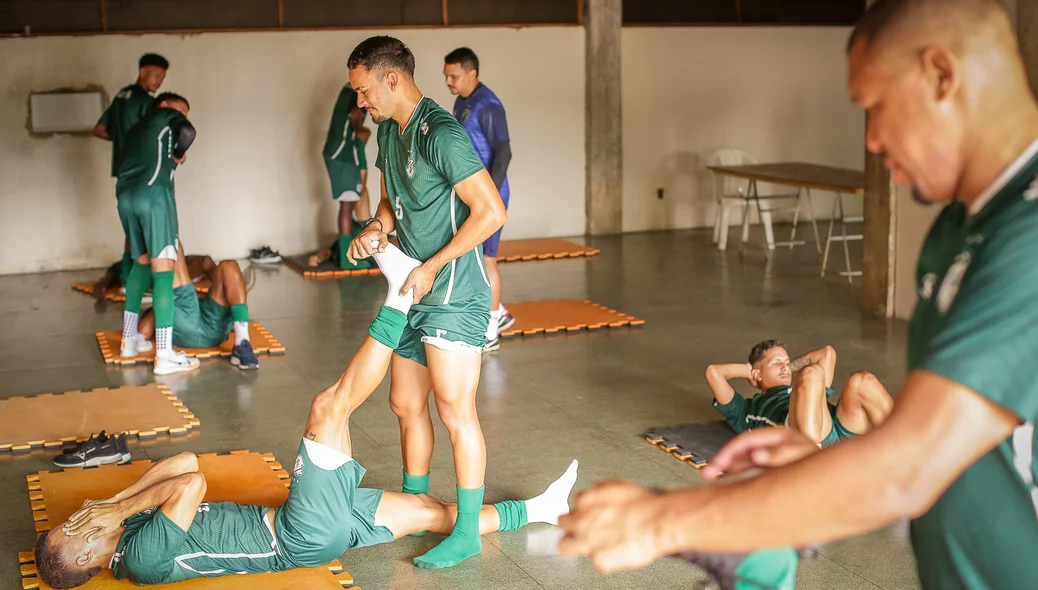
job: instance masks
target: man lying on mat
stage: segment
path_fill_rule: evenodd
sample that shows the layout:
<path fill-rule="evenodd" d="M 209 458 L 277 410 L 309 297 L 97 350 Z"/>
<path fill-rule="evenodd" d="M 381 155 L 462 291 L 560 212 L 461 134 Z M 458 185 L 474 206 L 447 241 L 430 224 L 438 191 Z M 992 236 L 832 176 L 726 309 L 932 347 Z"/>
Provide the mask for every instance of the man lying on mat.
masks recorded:
<path fill-rule="evenodd" d="M 233 329 L 235 342 L 231 357 L 231 364 L 245 370 L 258 368 L 258 360 L 252 348 L 249 338 L 247 294 L 246 282 L 237 261 L 225 260 L 217 264 L 207 256 L 194 257 L 190 264 L 185 259 L 182 245 L 174 269 L 174 315 L 173 346 L 180 348 L 209 348 L 218 346 L 224 342 Z M 122 348 L 134 353 L 145 352 L 151 349 L 150 339 L 154 334 L 155 319 L 154 312 L 150 310 L 140 318 L 136 345 Z M 212 284 L 205 298 L 200 301 L 192 281 L 192 271 L 197 272 L 197 276 L 209 279 Z"/>
<path fill-rule="evenodd" d="M 125 285 L 129 270 L 124 260 L 120 260 L 108 267 L 103 275 L 95 281 L 92 296 L 99 301 L 104 300 L 108 290 L 114 288 L 121 288 Z M 208 255 L 186 255 L 186 262 L 189 274 L 193 283 L 197 283 L 200 279 L 205 278 L 204 274 L 208 270 L 215 269 L 216 264 Z"/>
<path fill-rule="evenodd" d="M 348 422 L 351 414 L 382 382 L 406 324 L 413 291 L 402 297 L 398 292 L 417 263 L 391 245 L 375 259 L 390 281 L 389 297 L 370 326 L 368 336 L 337 382 L 314 398 L 294 465 L 288 499 L 281 507 L 246 506 L 227 502 L 203 502 L 207 485 L 194 456 L 186 453 L 156 463 L 136 483 L 108 500 L 89 501 L 66 522 L 38 538 L 34 559 L 42 581 L 56 589 L 79 586 L 104 569 L 111 568 L 115 577 L 141 584 L 167 583 L 195 578 L 323 566 L 349 549 L 383 543 L 422 531 L 450 534 L 460 509 L 423 494 L 405 494 L 358 487 L 366 471 L 353 459 Z M 553 524 L 569 510 L 568 499 L 576 478 L 577 464 L 574 460 L 562 477 L 533 499 L 476 507 L 479 534 L 516 529 L 534 521 Z M 463 513 L 474 509 L 470 506 L 460 506 Z"/>
<path fill-rule="evenodd" d="M 884 421 L 893 407 L 892 397 L 874 375 L 863 371 L 851 375 L 836 406 L 828 402 L 828 397 L 836 393 L 832 386 L 836 362 L 836 352 L 830 345 L 808 353 L 792 361 L 784 347 L 778 341 L 768 340 L 757 344 L 751 351 L 747 363 L 711 365 L 706 369 L 706 378 L 715 398 L 713 403 L 736 433 L 760 427 L 784 425 L 803 434 L 820 446 L 829 446 L 841 440 L 863 434 Z M 746 379 L 761 391 L 748 400 L 737 393 L 728 382 L 735 379 Z"/>

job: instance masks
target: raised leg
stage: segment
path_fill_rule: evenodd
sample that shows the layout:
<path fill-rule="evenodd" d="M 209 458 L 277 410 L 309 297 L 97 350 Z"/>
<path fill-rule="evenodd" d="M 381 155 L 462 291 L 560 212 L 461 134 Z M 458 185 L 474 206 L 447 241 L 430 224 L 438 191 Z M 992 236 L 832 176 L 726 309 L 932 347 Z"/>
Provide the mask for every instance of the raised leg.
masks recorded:
<path fill-rule="evenodd" d="M 788 426 L 806 436 L 817 444 L 821 443 L 832 430 L 832 421 L 827 404 L 825 371 L 822 367 L 815 365 L 806 366 L 798 373 L 792 389 L 788 420 Z"/>
<path fill-rule="evenodd" d="M 874 375 L 868 372 L 862 371 L 852 375 L 845 386 L 837 410 L 837 415 L 842 425 L 848 430 L 856 434 L 864 434 L 886 420 L 892 410 L 894 403 L 891 395 Z"/>

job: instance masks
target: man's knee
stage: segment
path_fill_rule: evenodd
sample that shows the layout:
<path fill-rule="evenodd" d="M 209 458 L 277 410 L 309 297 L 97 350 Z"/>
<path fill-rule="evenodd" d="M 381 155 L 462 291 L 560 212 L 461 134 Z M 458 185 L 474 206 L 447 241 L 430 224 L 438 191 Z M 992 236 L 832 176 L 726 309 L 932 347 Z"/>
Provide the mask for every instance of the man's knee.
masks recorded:
<path fill-rule="evenodd" d="M 825 390 L 825 381 L 826 377 L 825 370 L 821 367 L 817 365 L 809 365 L 801 370 L 797 377 L 797 381 L 798 389 L 803 392 L 809 392 L 820 391 L 824 398 Z"/>
<path fill-rule="evenodd" d="M 349 401 L 348 396 L 342 395 L 338 395 L 334 386 L 321 392 L 315 396 L 311 403 L 310 417 L 325 420 L 339 421 L 347 419 L 352 411 Z"/>
<path fill-rule="evenodd" d="M 439 416 L 445 427 L 450 431 L 472 423 L 476 420 L 477 415 L 475 409 L 474 404 L 463 401 L 445 401 L 438 398 L 436 403 Z"/>
<path fill-rule="evenodd" d="M 241 276 L 241 270 L 237 261 L 233 260 L 222 260 L 217 266 L 218 271 L 223 274 L 230 276 Z"/>
<path fill-rule="evenodd" d="M 197 472 L 199 468 L 197 456 L 191 452 L 182 452 L 170 458 L 170 461 L 173 461 L 177 467 L 176 471 L 182 473 Z"/>
<path fill-rule="evenodd" d="M 889 397 L 879 380 L 871 373 L 867 371 L 853 373 L 849 379 L 847 389 L 856 393 L 861 400 L 866 401 L 879 401 L 885 397 Z"/>
<path fill-rule="evenodd" d="M 428 392 L 423 395 L 410 391 L 403 391 L 391 388 L 389 401 L 392 412 L 400 419 L 406 419 L 419 417 L 427 412 L 428 405 Z"/>

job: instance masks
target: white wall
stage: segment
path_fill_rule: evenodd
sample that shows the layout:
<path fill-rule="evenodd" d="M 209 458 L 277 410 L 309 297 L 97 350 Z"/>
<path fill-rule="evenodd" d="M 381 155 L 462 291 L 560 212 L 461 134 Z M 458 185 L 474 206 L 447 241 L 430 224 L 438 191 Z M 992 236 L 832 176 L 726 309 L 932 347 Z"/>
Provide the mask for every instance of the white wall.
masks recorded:
<path fill-rule="evenodd" d="M 713 150 L 729 147 L 744 149 L 762 162 L 792 160 L 861 169 L 864 165 L 864 114 L 846 96 L 845 46 L 849 28 L 773 28 L 757 27 L 735 28 L 694 27 L 690 28 L 624 28 L 623 35 L 624 231 L 712 226 L 714 213 L 711 175 L 703 169 Z M 813 191 L 817 216 L 828 218 L 832 205 L 832 194 Z M 665 199 L 657 200 L 657 187 L 665 188 Z M 847 214 L 861 212 L 859 204 Z M 733 215 L 732 223 L 739 223 L 738 215 Z"/>
<path fill-rule="evenodd" d="M 916 269 L 919 256 L 924 240 L 934 220 L 942 209 L 943 205 L 924 206 L 916 203 L 911 197 L 909 188 L 905 186 L 898 186 L 895 194 L 896 216 L 895 253 L 895 298 L 894 307 L 895 317 L 902 319 L 909 319 L 917 300 Z"/>
<path fill-rule="evenodd" d="M 189 251 L 209 253 L 215 257 L 244 257 L 250 248 L 266 243 L 286 254 L 308 251 L 334 235 L 336 211 L 320 155 L 332 106 L 346 75 L 345 64 L 352 47 L 376 31 L 328 31 L 128 36 L 62 37 L 0 40 L 0 200 L 0 274 L 92 267 L 108 264 L 121 255 L 123 238 L 115 208 L 114 181 L 108 177 L 109 145 L 97 139 L 63 136 L 43 139 L 30 137 L 26 130 L 29 92 L 101 83 L 110 95 L 135 78 L 137 57 L 148 50 L 163 53 L 172 63 L 163 89 L 184 94 L 192 104 L 191 118 L 200 133 L 186 164 L 176 173 L 181 235 Z M 416 81 L 426 94 L 448 108 L 454 103 L 442 80 L 442 56 L 462 44 L 473 48 L 481 58 L 482 78 L 506 104 L 514 156 L 509 172 L 513 197 L 505 238 L 515 238 L 582 234 L 585 226 L 584 37 L 580 28 L 531 28 L 527 29 L 468 29 L 387 31 L 405 40 L 417 56 Z M 372 140 L 367 150 L 371 170 L 368 189 L 376 199 L 380 180 L 374 162 L 377 148 Z"/>

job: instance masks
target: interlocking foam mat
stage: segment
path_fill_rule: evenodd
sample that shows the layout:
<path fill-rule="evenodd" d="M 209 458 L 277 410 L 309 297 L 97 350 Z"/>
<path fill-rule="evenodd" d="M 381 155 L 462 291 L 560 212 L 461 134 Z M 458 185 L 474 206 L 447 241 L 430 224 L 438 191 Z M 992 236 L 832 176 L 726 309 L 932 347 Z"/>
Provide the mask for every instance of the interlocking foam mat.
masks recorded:
<path fill-rule="evenodd" d="M 586 300 L 549 300 L 514 303 L 506 303 L 505 306 L 517 322 L 507 330 L 501 332 L 500 336 L 505 337 L 567 331 L 590 330 L 644 325 L 644 321 Z"/>
<path fill-rule="evenodd" d="M 96 337 L 104 359 L 105 363 L 126 366 L 134 365 L 138 363 L 153 363 L 155 355 L 154 349 L 132 358 L 124 358 L 120 356 L 121 331 L 96 332 Z M 255 353 L 281 354 L 285 353 L 285 347 L 261 324 L 257 322 L 250 322 L 250 342 Z M 229 356 L 233 353 L 234 341 L 233 332 L 225 342 L 218 347 L 198 349 L 175 347 L 175 350 L 184 350 L 188 355 L 202 359 L 218 356 Z"/>
<path fill-rule="evenodd" d="M 106 300 L 114 302 L 125 302 L 125 294 L 121 293 L 119 287 L 114 287 L 107 290 L 105 296 Z M 72 284 L 72 288 L 77 291 L 90 295 L 92 295 L 96 281 L 90 281 L 86 282 L 78 282 Z M 200 297 L 204 297 L 209 291 L 212 283 L 207 279 L 201 279 L 194 284 L 196 291 Z"/>
<path fill-rule="evenodd" d="M 0 400 L 0 451 L 22 452 L 41 447 L 59 450 L 64 444 L 84 440 L 102 429 L 112 433 L 125 432 L 143 438 L 155 437 L 159 433 L 174 435 L 184 434 L 199 425 L 199 421 L 164 385 L 152 383 L 144 386 L 130 386 L 53 394 L 47 393 L 29 397 L 13 397 Z"/>
<path fill-rule="evenodd" d="M 500 243 L 499 250 L 496 258 L 497 262 L 506 262 L 544 260 L 577 257 L 587 257 L 597 255 L 600 250 L 581 245 L 565 239 L 535 239 L 533 240 L 524 240 L 504 241 Z"/>
<path fill-rule="evenodd" d="M 665 427 L 653 429 L 645 435 L 646 441 L 657 446 L 662 450 L 698 469 L 704 467 L 717 453 L 721 448 L 737 435 L 725 421 L 716 421 L 708 423 L 687 424 L 674 427 Z"/>
<path fill-rule="evenodd" d="M 55 473 L 44 471 L 26 477 L 37 533 L 59 525 L 80 508 L 84 500 L 109 497 L 130 485 L 151 466 L 151 461 L 137 461 L 130 464 L 118 466 L 110 465 L 84 469 L 68 469 Z M 225 455 L 207 454 L 198 456 L 199 469 L 207 478 L 207 491 L 204 500 L 208 502 L 231 501 L 247 504 L 278 506 L 287 499 L 290 476 L 271 454 L 263 454 L 241 450 Z M 325 567 L 301 569 L 278 573 L 226 576 L 219 578 L 192 580 L 153 588 L 242 590 L 249 589 L 322 589 L 340 590 L 344 587 L 355 588 L 353 578 L 342 570 L 341 562 L 335 561 Z M 49 589 L 38 577 L 33 552 L 19 552 L 23 588 Z M 138 588 L 132 582 L 114 580 L 110 570 L 106 570 L 82 587 L 87 590 Z"/>
<path fill-rule="evenodd" d="M 282 260 L 287 267 L 302 275 L 306 278 L 320 279 L 378 275 L 382 272 L 376 267 L 370 269 L 356 270 L 344 270 L 340 269 L 338 264 L 331 261 L 326 261 L 315 267 L 308 266 L 309 254 L 283 257 Z"/>

